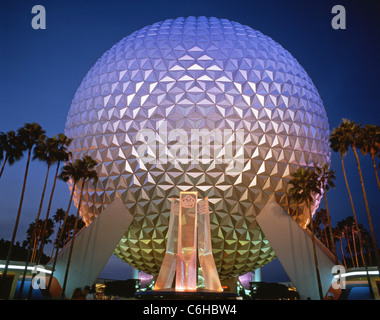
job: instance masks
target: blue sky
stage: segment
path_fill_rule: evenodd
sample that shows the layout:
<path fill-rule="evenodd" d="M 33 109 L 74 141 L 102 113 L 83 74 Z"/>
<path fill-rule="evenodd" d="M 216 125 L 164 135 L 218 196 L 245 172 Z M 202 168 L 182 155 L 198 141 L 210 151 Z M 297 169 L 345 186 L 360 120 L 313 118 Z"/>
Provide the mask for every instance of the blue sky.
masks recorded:
<path fill-rule="evenodd" d="M 331 130 L 337 126 L 344 117 L 360 123 L 379 124 L 380 113 L 378 101 L 380 65 L 378 55 L 380 48 L 380 7 L 374 0 L 354 1 L 322 1 L 270 0 L 266 1 L 220 0 L 165 1 L 161 0 L 119 1 L 113 0 L 73 1 L 1 0 L 0 8 L 0 131 L 15 130 L 27 122 L 39 122 L 50 136 L 64 131 L 66 117 L 74 94 L 84 76 L 101 55 L 117 42 L 134 31 L 158 21 L 183 16 L 212 16 L 232 20 L 252 27 L 272 38 L 290 52 L 306 70 L 317 88 L 325 105 Z M 10 239 L 17 211 L 25 162 L 21 161 L 12 167 L 7 167 L 0 183 L 0 238 Z M 37 162 L 32 162 L 26 190 L 26 195 L 17 240 L 24 241 L 26 228 L 33 220 L 37 211 L 46 167 Z M 342 174 L 339 157 L 332 154 L 332 167 L 337 173 L 336 189 L 329 192 L 328 196 L 333 224 L 352 214 Z M 360 157 L 374 225 L 380 240 L 379 194 L 369 156 Z M 358 176 L 352 152 L 345 159 L 360 224 L 368 226 Z M 337 4 L 345 6 L 347 15 L 347 30 L 335 30 L 331 27 L 332 7 Z M 32 7 L 38 4 L 46 8 L 47 30 L 35 30 L 31 27 Z M 61 207 L 66 208 L 69 195 L 66 184 L 59 182 L 51 213 Z M 284 278 L 277 261 L 263 268 L 263 278 L 276 281 Z M 129 270 L 125 265 L 110 262 L 108 277 L 117 269 L 122 279 Z"/>

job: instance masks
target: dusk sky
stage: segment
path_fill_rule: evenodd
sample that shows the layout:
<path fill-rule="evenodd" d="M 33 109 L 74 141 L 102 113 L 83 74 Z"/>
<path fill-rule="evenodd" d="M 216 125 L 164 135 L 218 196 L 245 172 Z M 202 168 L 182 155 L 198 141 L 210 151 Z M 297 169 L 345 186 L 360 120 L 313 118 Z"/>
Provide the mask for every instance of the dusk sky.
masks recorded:
<path fill-rule="evenodd" d="M 380 107 L 378 97 L 380 85 L 380 40 L 380 6 L 377 0 L 346 1 L 329 0 L 323 1 L 269 0 L 265 1 L 219 0 L 166 1 L 162 0 L 118 1 L 95 0 L 89 1 L 0 0 L 0 131 L 16 130 L 28 122 L 37 122 L 52 136 L 64 131 L 66 117 L 76 90 L 84 77 L 101 55 L 124 37 L 143 27 L 166 19 L 191 16 L 202 16 L 224 18 L 249 26 L 272 38 L 292 54 L 308 73 L 319 92 L 326 110 L 331 130 L 339 124 L 343 117 L 359 123 L 379 125 Z M 24 159 L 11 167 L 7 166 L 0 181 L 0 238 L 10 240 L 17 212 L 26 160 Z M 34 221 L 38 209 L 46 167 L 34 160 L 31 164 L 17 238 L 21 242 L 25 239 L 27 226 Z M 338 155 L 332 154 L 331 167 L 337 172 L 336 188 L 328 193 L 329 205 L 332 217 L 332 225 L 352 214 Z M 380 192 L 377 187 L 371 160 L 368 155 L 360 157 L 368 199 L 378 243 L 380 239 Z M 360 224 L 368 225 L 357 169 L 352 151 L 344 158 Z M 120 279 L 129 278 L 129 268 L 113 257 L 103 273 L 103 277 L 111 277 L 116 273 Z M 31 25 L 33 15 L 30 11 L 34 5 L 43 5 L 46 10 L 46 30 L 34 30 Z M 69 198 L 69 191 L 65 183 L 58 182 L 51 215 L 59 208 L 66 208 Z M 347 30 L 334 30 L 331 25 L 333 5 L 345 6 Z M 285 275 L 276 261 L 263 268 L 263 281 L 282 281 Z M 45 201 L 42 217 L 46 213 L 47 201 Z M 47 246 L 46 254 L 50 254 L 51 247 Z"/>

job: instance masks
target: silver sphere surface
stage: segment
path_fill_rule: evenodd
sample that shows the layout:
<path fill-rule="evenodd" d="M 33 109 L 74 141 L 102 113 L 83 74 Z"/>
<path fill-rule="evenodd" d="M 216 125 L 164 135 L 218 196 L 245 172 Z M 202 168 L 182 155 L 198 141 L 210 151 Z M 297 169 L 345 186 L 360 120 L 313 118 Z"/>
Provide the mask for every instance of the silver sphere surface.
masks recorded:
<path fill-rule="evenodd" d="M 99 180 L 97 185 L 86 183 L 80 212 L 87 225 L 117 197 L 121 198 L 134 217 L 133 221 L 115 250 L 116 256 L 145 273 L 157 275 L 165 253 L 171 199 L 179 197 L 180 191 L 198 191 L 200 198 L 208 197 L 210 208 L 211 233 L 214 258 L 221 280 L 246 273 L 271 261 L 276 256 L 255 219 L 269 198 L 275 199 L 288 213 L 295 209 L 287 193 L 290 174 L 300 166 L 314 167 L 330 161 L 328 120 L 321 98 L 308 75 L 292 55 L 273 40 L 250 27 L 224 19 L 200 17 L 190 17 L 165 20 L 143 28 L 124 38 L 105 53 L 88 72 L 77 90 L 68 115 L 65 133 L 73 139 L 71 149 L 74 160 L 88 154 L 98 161 Z M 320 196 L 314 203 L 314 212 L 319 203 Z M 78 203 L 79 189 L 74 200 Z"/>

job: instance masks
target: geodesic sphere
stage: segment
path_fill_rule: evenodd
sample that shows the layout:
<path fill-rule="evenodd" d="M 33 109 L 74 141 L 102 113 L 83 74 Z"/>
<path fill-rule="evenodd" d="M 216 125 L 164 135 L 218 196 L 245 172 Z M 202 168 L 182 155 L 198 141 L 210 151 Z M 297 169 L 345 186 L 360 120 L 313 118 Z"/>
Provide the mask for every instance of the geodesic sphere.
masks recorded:
<path fill-rule="evenodd" d="M 66 134 L 73 139 L 71 150 L 75 159 L 89 154 L 99 162 L 97 168 L 100 178 L 96 186 L 89 182 L 85 187 L 81 214 L 87 225 L 117 197 L 121 198 L 134 217 L 133 221 L 115 250 L 117 256 L 129 264 L 149 274 L 157 275 L 165 253 L 171 198 L 179 198 L 180 191 L 198 191 L 198 197 L 209 199 L 213 256 L 221 279 L 244 274 L 271 261 L 276 255 L 254 219 L 271 196 L 288 212 L 292 210 L 287 193 L 290 174 L 300 166 L 314 166 L 329 162 L 328 123 L 323 104 L 315 87 L 305 71 L 289 53 L 270 38 L 251 28 L 225 19 L 189 17 L 163 21 L 144 28 L 122 39 L 102 56 L 84 78 L 73 99 L 66 123 Z"/>

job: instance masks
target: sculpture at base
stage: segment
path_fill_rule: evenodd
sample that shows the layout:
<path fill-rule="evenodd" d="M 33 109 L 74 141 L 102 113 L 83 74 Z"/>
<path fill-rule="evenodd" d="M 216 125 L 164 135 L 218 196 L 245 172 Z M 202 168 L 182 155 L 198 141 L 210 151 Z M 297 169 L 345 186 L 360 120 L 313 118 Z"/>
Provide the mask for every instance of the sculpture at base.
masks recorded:
<path fill-rule="evenodd" d="M 217 292 L 223 292 L 218 274 L 212 252 L 210 229 L 208 198 L 198 201 L 198 192 L 180 192 L 180 200 L 172 199 L 167 245 L 165 256 L 155 285 L 155 290 L 163 290 L 172 289 L 174 277 L 176 275 L 175 286 L 175 291 L 197 291 L 198 267 L 198 262 L 204 281 L 205 286 L 204 291 Z"/>

